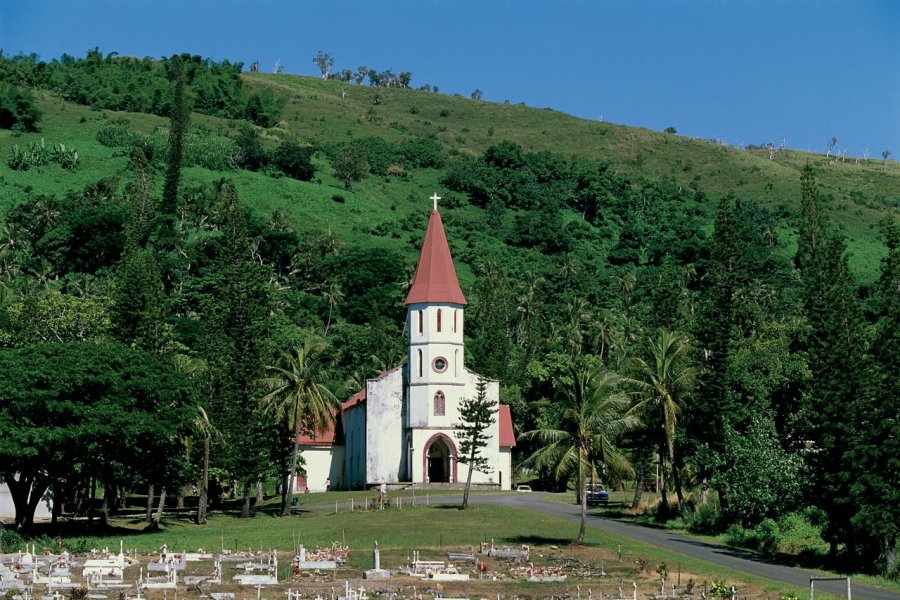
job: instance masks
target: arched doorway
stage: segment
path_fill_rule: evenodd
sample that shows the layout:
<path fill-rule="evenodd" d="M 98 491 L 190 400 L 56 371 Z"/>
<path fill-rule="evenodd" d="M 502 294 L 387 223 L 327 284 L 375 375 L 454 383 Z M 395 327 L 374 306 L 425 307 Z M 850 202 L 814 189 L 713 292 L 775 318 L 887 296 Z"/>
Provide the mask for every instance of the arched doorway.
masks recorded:
<path fill-rule="evenodd" d="M 439 434 L 429 440 L 426 446 L 425 455 L 425 475 L 429 483 L 447 483 L 455 481 L 455 466 L 454 462 L 455 446 L 446 436 Z"/>

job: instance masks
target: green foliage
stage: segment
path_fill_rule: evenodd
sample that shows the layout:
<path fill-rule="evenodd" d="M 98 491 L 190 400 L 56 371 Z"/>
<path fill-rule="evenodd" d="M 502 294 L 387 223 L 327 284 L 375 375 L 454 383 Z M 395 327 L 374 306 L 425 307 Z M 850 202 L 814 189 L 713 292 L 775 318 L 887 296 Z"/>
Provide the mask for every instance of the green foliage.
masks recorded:
<path fill-rule="evenodd" d="M 212 170 L 228 171 L 240 166 L 249 168 L 249 162 L 236 163 L 239 144 L 225 137 L 206 133 L 185 133 L 182 142 L 182 167 L 197 166 Z M 166 164 L 172 138 L 168 130 L 158 128 L 149 134 L 143 134 L 129 130 L 121 126 L 106 126 L 97 131 L 97 140 L 104 145 L 129 150 L 138 146 L 155 165 L 162 166 Z"/>
<path fill-rule="evenodd" d="M 28 89 L 0 82 L 0 129 L 9 129 L 24 132 L 38 132 L 38 125 L 42 117 L 42 113 L 35 104 L 34 97 Z"/>
<path fill-rule="evenodd" d="M 17 532 L 7 528 L 2 528 L 0 531 L 0 553 L 12 553 L 20 551 L 24 548 L 25 541 L 23 537 Z"/>
<path fill-rule="evenodd" d="M 721 492 L 730 520 L 739 520 L 746 526 L 752 526 L 769 516 L 776 516 L 795 509 L 803 488 L 802 461 L 798 455 L 786 452 L 780 447 L 774 425 L 764 417 L 756 415 L 747 430 L 739 433 L 729 428 L 725 431 L 724 446 L 720 459 L 723 464 L 712 482 Z"/>
<path fill-rule="evenodd" d="M 332 160 L 335 176 L 344 183 L 345 189 L 350 190 L 353 183 L 362 179 L 370 168 L 367 158 L 367 153 L 363 148 L 348 146 L 344 146 L 338 150 Z"/>
<path fill-rule="evenodd" d="M 73 170 L 77 167 L 79 156 L 76 150 L 61 143 L 57 143 L 50 147 L 46 147 L 43 138 L 40 143 L 30 142 L 27 147 L 20 149 L 18 145 L 12 147 L 7 163 L 11 169 L 25 171 L 32 167 L 42 166 L 51 163 L 58 163 L 63 169 Z"/>
<path fill-rule="evenodd" d="M 306 146 L 301 146 L 292 142 L 287 141 L 281 143 L 272 156 L 272 160 L 275 166 L 282 172 L 289 177 L 303 181 L 309 181 L 313 176 L 315 172 L 315 168 L 312 163 L 311 159 L 313 152 L 313 148 Z"/>
<path fill-rule="evenodd" d="M 97 48 L 88 51 L 84 58 L 76 58 L 66 55 L 48 62 L 38 60 L 36 55 L 0 56 L 0 82 L 10 83 L 27 82 L 30 86 L 53 91 L 68 101 L 93 107 L 118 111 L 143 112 L 170 117 L 173 111 L 178 112 L 177 101 L 169 84 L 173 74 L 181 70 L 185 79 L 185 94 L 191 98 L 195 111 L 214 116 L 235 119 L 247 119 L 260 126 L 271 127 L 279 118 L 284 105 L 283 98 L 276 97 L 268 90 L 248 91 L 240 76 L 242 63 L 217 62 L 194 55 L 183 54 L 158 61 L 119 56 L 115 53 L 104 55 Z M 0 97 L 15 98 L 23 93 L 12 86 L 6 85 Z M 24 122 L 37 122 L 32 113 Z"/>
<path fill-rule="evenodd" d="M 141 480 L 160 483 L 178 481 L 184 470 L 182 453 L 170 451 L 185 433 L 192 392 L 186 380 L 153 356 L 111 343 L 89 343 L 77 341 L 60 344 L 37 344 L 18 349 L 0 349 L 0 452 L 3 477 L 10 488 L 16 507 L 16 524 L 21 531 L 31 527 L 35 504 L 25 502 L 32 483 L 39 495 L 52 480 L 57 487 L 75 486 L 91 475 L 104 484 L 132 485 Z M 143 464 L 140 471 L 134 471 L 133 464 Z M 65 493 L 57 488 L 58 497 L 65 498 Z"/>
<path fill-rule="evenodd" d="M 14 303 L 6 308 L 9 336 L 8 343 L 13 346 L 21 347 L 43 342 L 100 341 L 111 331 L 111 321 L 110 316 L 111 302 L 108 298 L 80 297 L 65 294 L 51 293 L 35 298 L 29 297 L 20 303 Z"/>

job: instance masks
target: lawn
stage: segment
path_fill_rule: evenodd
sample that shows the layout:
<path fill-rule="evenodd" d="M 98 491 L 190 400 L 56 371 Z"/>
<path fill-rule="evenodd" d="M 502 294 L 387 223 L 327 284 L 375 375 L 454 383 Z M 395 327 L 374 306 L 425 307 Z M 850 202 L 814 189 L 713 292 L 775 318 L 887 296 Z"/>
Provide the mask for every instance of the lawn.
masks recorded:
<path fill-rule="evenodd" d="M 530 562 L 539 567 L 563 566 L 571 575 L 566 583 L 540 584 L 511 580 L 516 566 L 489 560 L 491 571 L 503 574 L 490 590 L 483 588 L 482 593 L 522 596 L 545 596 L 553 592 L 572 593 L 576 583 L 607 594 L 616 594 L 623 581 L 629 591 L 633 580 L 646 591 L 659 584 L 658 566 L 667 564 L 670 583 L 692 581 L 698 587 L 720 579 L 742 591 L 741 597 L 770 597 L 789 590 L 789 586 L 756 578 L 590 528 L 583 548 L 568 546 L 578 531 L 578 523 L 501 506 L 475 505 L 467 511 L 460 511 L 456 505 L 441 504 L 441 496 L 417 492 L 414 507 L 410 491 L 393 497 L 404 499 L 402 506 L 385 510 L 351 511 L 346 508 L 352 498 L 358 505 L 365 496 L 360 491 L 305 495 L 299 513 L 287 518 L 273 516 L 277 500 L 270 501 L 250 519 L 239 519 L 229 514 L 213 514 L 206 526 L 193 525 L 188 514 L 166 516 L 158 531 L 150 531 L 139 518 L 112 519 L 110 535 L 80 539 L 65 538 L 67 543 L 84 547 L 118 547 L 119 542 L 141 554 L 152 554 L 166 543 L 170 550 L 242 551 L 275 549 L 289 552 L 301 543 L 308 548 L 339 543 L 352 549 L 347 570 L 337 577 L 354 578 L 371 565 L 371 550 L 377 540 L 385 568 L 396 568 L 406 563 L 413 550 L 420 550 L 422 559 L 445 560 L 448 550 L 472 552 L 483 542 L 493 541 L 497 546 L 531 545 Z M 607 577 L 597 576 L 602 569 Z"/>

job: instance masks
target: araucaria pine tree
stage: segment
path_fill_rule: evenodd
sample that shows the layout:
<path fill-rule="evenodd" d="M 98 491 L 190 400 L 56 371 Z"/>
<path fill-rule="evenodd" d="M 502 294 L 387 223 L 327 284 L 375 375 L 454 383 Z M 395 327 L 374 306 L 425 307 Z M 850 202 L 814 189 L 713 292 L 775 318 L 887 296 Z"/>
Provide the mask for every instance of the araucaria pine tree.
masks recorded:
<path fill-rule="evenodd" d="M 174 215 L 177 207 L 177 198 L 180 175 L 183 159 L 183 148 L 184 140 L 190 121 L 190 113 L 186 91 L 186 77 L 182 57 L 176 55 L 171 60 L 171 71 L 170 75 L 173 85 L 173 98 L 170 115 L 169 150 L 167 162 L 161 209 L 164 215 Z"/>
<path fill-rule="evenodd" d="M 458 462 L 469 467 L 463 499 L 462 507 L 464 511 L 467 507 L 473 471 L 490 472 L 488 457 L 480 455 L 482 449 L 486 447 L 489 438 L 488 429 L 495 421 L 495 414 L 497 409 L 495 403 L 488 399 L 486 391 L 487 382 L 481 377 L 476 386 L 476 395 L 474 399 L 464 399 L 460 406 L 460 416 L 461 420 L 457 434 L 459 440 L 458 453 Z"/>

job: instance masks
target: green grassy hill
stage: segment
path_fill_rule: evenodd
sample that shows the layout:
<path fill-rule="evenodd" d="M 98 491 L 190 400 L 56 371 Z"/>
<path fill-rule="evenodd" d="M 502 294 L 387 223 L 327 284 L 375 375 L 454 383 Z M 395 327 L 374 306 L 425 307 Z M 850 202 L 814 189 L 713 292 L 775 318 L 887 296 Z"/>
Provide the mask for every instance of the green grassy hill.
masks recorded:
<path fill-rule="evenodd" d="M 838 159 L 791 150 L 776 151 L 771 159 L 768 150 L 741 150 L 707 141 L 642 129 L 576 118 L 553 110 L 488 102 L 407 89 L 378 88 L 292 75 L 265 75 L 256 73 L 241 76 L 254 88 L 267 88 L 286 101 L 283 117 L 277 126 L 262 131 L 262 137 L 273 144 L 282 139 L 296 139 L 317 144 L 331 144 L 365 136 L 377 136 L 393 143 L 414 136 L 436 139 L 450 156 L 477 155 L 501 140 L 514 141 L 530 152 L 550 151 L 565 156 L 577 156 L 608 163 L 616 173 L 633 179 L 670 182 L 704 192 L 711 201 L 729 192 L 761 204 L 782 217 L 780 234 L 789 253 L 793 233 L 790 224 L 799 202 L 799 171 L 806 162 L 813 164 L 832 216 L 848 237 L 852 266 L 862 282 L 874 279 L 884 249 L 877 236 L 877 221 L 889 212 L 897 215 L 900 198 L 900 165 L 895 161 Z M 399 223 L 410 214 L 427 215 L 429 193 L 443 190 L 441 170 L 417 169 L 403 178 L 368 177 L 346 192 L 325 159 L 317 159 L 319 170 L 310 183 L 245 171 L 216 172 L 200 168 L 187 169 L 186 181 L 212 180 L 225 176 L 235 179 L 243 202 L 262 212 L 281 211 L 298 229 L 329 229 L 350 246 L 386 245 L 413 254 L 412 240 L 372 235 L 374 227 Z M 113 121 L 144 132 L 169 125 L 167 119 L 151 115 L 92 109 L 62 101 L 47 91 L 36 93 L 44 116 L 40 133 L 21 134 L 0 133 L 0 210 L 26 197 L 28 192 L 57 193 L 125 172 L 129 161 L 120 149 L 105 147 L 96 141 L 97 130 Z M 5 164 L 12 147 L 42 140 L 47 144 L 63 143 L 78 148 L 80 165 L 75 171 L 66 171 L 54 164 L 16 172 Z M 224 135 L 234 132 L 239 123 L 194 113 L 192 127 Z M 477 210 L 464 204 L 458 210 L 460 219 L 480 218 Z M 338 193 L 347 201 L 341 204 L 331 199 Z"/>

